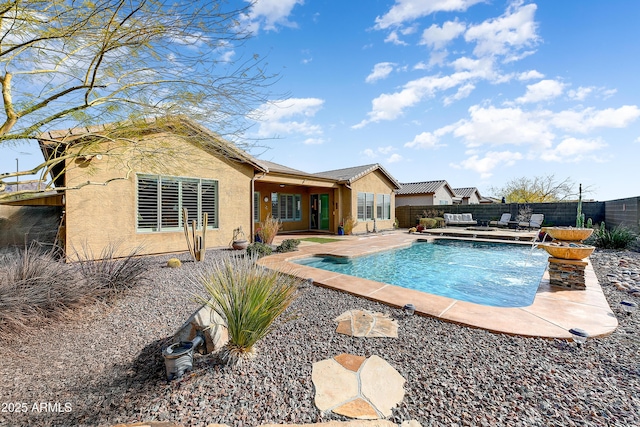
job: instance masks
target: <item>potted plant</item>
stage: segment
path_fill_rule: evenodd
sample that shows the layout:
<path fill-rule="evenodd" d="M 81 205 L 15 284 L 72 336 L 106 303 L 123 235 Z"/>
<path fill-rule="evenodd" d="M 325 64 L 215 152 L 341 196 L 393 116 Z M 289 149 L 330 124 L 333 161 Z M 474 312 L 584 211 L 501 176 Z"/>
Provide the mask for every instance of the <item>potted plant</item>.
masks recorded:
<path fill-rule="evenodd" d="M 246 249 L 249 243 L 243 231 L 241 226 L 235 229 L 234 228 L 233 237 L 231 242 L 231 246 L 236 250 L 242 250 Z"/>

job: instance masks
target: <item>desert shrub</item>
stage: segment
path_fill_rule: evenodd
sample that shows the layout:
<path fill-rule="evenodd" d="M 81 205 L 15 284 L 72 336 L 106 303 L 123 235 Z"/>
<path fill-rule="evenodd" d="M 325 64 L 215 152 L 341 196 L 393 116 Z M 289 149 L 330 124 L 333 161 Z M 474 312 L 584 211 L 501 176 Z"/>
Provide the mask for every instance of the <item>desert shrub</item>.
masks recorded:
<path fill-rule="evenodd" d="M 73 268 L 64 262 L 56 259 L 51 251 L 45 251 L 36 245 L 32 245 L 23 249 L 19 249 L 3 254 L 0 270 L 0 339 L 5 340 L 20 333 L 27 331 L 32 326 L 66 318 L 73 309 L 95 301 L 95 297 L 84 281 L 78 279 Z"/>
<path fill-rule="evenodd" d="M 256 258 L 246 257 L 233 260 L 228 259 L 218 262 L 200 279 L 208 296 L 197 296 L 198 301 L 211 307 L 227 323 L 229 343 L 222 349 L 220 357 L 224 363 L 235 364 L 255 354 L 255 344 L 269 333 L 275 320 L 281 315 L 295 298 L 301 279 L 272 270 L 266 269 L 256 264 Z"/>
<path fill-rule="evenodd" d="M 428 217 L 430 218 L 421 218 L 418 224 L 426 229 L 436 228 L 438 223 L 437 219 Z"/>
<path fill-rule="evenodd" d="M 272 244 L 273 241 L 278 232 L 281 227 L 281 222 L 270 215 L 268 215 L 264 221 L 260 225 L 259 237 L 262 242 L 268 245 Z"/>
<path fill-rule="evenodd" d="M 422 214 L 418 218 L 418 220 L 422 218 L 435 218 L 442 217 L 445 211 L 432 208 L 431 209 L 423 210 Z"/>
<path fill-rule="evenodd" d="M 599 248 L 610 249 L 626 249 L 637 243 L 638 235 L 630 229 L 624 226 L 617 226 L 610 230 L 606 229 L 604 221 L 594 231 L 586 243 L 588 243 Z"/>
<path fill-rule="evenodd" d="M 139 257 L 142 247 L 133 248 L 125 257 L 117 257 L 119 243 L 111 243 L 104 248 L 96 259 L 91 251 L 85 247 L 82 254 L 75 254 L 80 261 L 75 264 L 82 278 L 87 281 L 89 285 L 93 287 L 98 295 L 102 297 L 108 297 L 121 292 L 125 290 L 133 288 L 146 282 L 147 259 Z"/>
<path fill-rule="evenodd" d="M 246 253 L 250 257 L 260 258 L 266 256 L 271 255 L 273 251 L 271 247 L 264 243 L 259 242 L 255 242 L 247 246 Z"/>
<path fill-rule="evenodd" d="M 274 250 L 277 252 L 282 253 L 295 251 L 300 243 L 300 239 L 286 239 Z"/>
<path fill-rule="evenodd" d="M 345 235 L 350 235 L 357 224 L 359 222 L 351 216 L 346 216 L 348 217 L 344 218 L 342 224 L 344 228 Z"/>

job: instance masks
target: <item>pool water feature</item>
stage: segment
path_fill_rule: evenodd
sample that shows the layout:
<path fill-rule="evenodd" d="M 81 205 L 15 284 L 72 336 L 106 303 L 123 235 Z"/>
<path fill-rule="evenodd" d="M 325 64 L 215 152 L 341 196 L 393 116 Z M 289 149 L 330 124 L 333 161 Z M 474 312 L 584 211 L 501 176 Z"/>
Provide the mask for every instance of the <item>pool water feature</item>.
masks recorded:
<path fill-rule="evenodd" d="M 547 265 L 547 254 L 542 250 L 526 245 L 448 240 L 440 239 L 431 242 L 417 242 L 408 247 L 354 258 L 327 256 L 316 256 L 294 261 L 299 264 L 403 287 L 472 303 L 498 307 L 522 307 L 531 305 Z"/>

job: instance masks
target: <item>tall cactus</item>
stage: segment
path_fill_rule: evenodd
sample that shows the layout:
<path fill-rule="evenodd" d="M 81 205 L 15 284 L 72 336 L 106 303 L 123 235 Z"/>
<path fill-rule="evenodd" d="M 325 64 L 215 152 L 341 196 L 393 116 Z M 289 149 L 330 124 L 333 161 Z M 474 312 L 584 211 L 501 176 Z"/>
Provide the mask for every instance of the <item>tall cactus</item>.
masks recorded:
<path fill-rule="evenodd" d="M 208 220 L 208 213 L 203 213 L 203 227 L 202 229 L 201 236 L 196 235 L 196 220 L 193 220 L 191 224 L 191 233 L 189 232 L 188 221 L 188 212 L 187 208 L 183 208 L 182 215 L 185 237 L 187 241 L 188 249 L 195 261 L 204 261 L 206 250 L 206 232 Z"/>
<path fill-rule="evenodd" d="M 580 183 L 579 186 L 579 197 L 577 209 L 576 224 L 576 228 L 584 228 L 585 219 L 585 215 L 582 212 L 582 187 Z"/>

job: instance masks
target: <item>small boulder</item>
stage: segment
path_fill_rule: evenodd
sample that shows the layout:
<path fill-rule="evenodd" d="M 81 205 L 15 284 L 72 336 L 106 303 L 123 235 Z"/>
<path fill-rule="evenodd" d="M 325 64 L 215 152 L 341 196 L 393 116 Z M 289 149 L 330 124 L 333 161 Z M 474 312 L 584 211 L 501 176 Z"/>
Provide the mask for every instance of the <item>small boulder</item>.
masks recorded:
<path fill-rule="evenodd" d="M 178 268 L 182 265 L 180 260 L 176 258 L 170 258 L 167 262 L 167 267 L 172 268 Z"/>
<path fill-rule="evenodd" d="M 227 326 L 223 319 L 211 308 L 207 305 L 204 305 L 193 314 L 188 319 L 174 336 L 174 342 L 193 340 L 199 332 L 203 334 L 205 339 L 205 345 L 198 347 L 198 351 L 202 354 L 208 354 L 222 348 L 228 341 L 228 333 Z"/>

